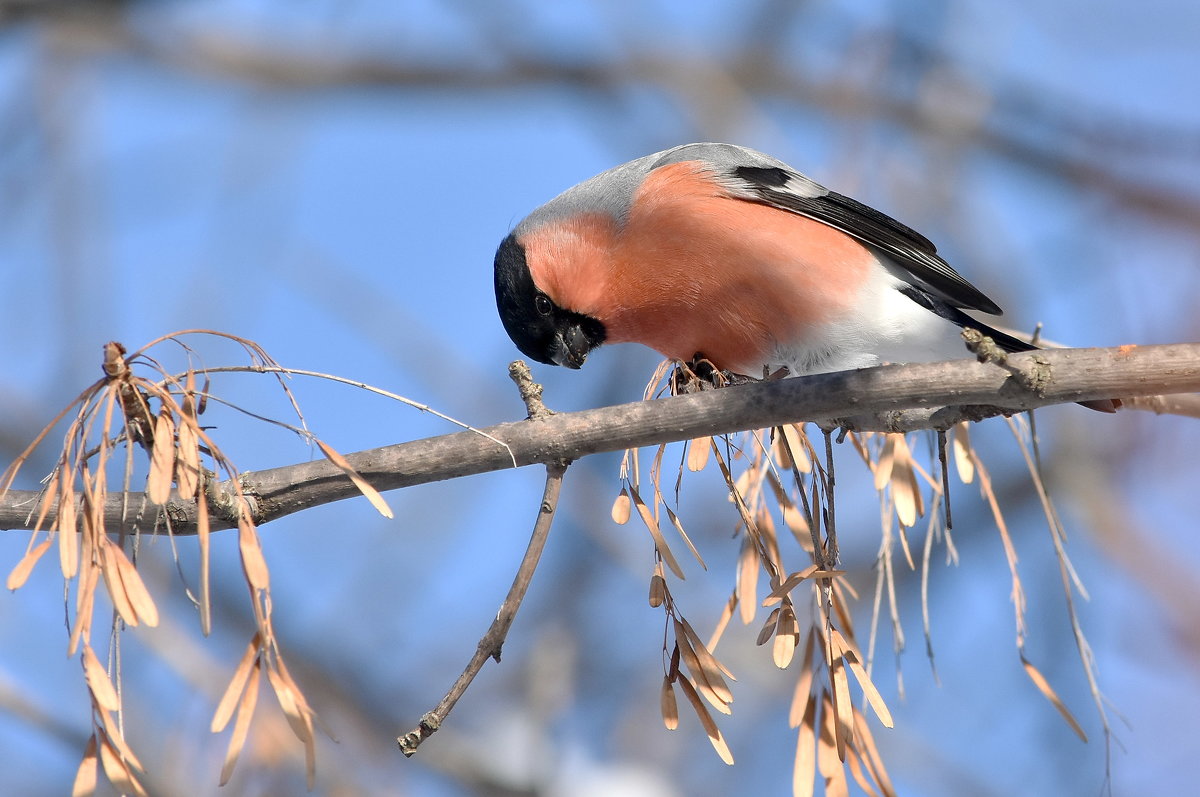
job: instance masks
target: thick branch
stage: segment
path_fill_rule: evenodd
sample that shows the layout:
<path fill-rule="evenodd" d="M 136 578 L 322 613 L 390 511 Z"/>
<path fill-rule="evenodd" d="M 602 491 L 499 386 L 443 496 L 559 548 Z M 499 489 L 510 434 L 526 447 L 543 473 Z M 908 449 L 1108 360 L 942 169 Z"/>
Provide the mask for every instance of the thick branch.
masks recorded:
<path fill-rule="evenodd" d="M 802 421 L 847 419 L 854 428 L 901 430 L 945 428 L 956 421 L 1080 400 L 1150 396 L 1200 391 L 1200 343 L 1102 349 L 1059 349 L 1011 355 L 1007 363 L 1029 379 L 994 366 L 968 361 L 891 366 L 738 386 L 691 395 L 553 416 L 540 421 L 502 424 L 482 430 L 507 444 L 519 465 L 570 461 L 592 454 Z M 509 450 L 474 432 L 461 432 L 346 455 L 352 466 L 380 491 L 513 467 Z M 339 469 L 325 460 L 242 474 L 243 489 L 252 498 L 255 520 L 260 524 L 311 507 L 359 495 L 357 490 Z M 27 516 L 39 500 L 36 491 L 11 491 L 0 505 L 0 528 L 30 528 Z M 175 533 L 195 532 L 195 505 L 176 500 L 166 505 Z M 126 499 L 131 515 L 142 511 L 141 528 L 152 527 L 156 509 L 139 493 Z M 105 508 L 107 528 L 115 530 L 122 526 L 122 495 L 112 493 Z M 231 519 L 213 519 L 212 529 L 232 527 Z M 1112 422 L 1098 413 L 1095 423 Z M 214 491 L 230 493 L 226 486 L 216 485 Z"/>

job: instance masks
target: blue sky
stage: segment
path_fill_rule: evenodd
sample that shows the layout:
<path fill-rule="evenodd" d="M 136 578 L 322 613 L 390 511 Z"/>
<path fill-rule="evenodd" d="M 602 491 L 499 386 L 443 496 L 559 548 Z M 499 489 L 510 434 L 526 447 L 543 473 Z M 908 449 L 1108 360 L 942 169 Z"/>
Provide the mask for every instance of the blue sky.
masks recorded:
<path fill-rule="evenodd" d="M 1020 152 L 1079 159 L 1133 184 L 1165 188 L 1198 206 L 1199 136 L 1200 13 L 1188 3 L 855 3 L 802 6 L 774 29 L 776 61 L 791 79 L 761 90 L 737 83 L 732 59 L 764 33 L 734 3 L 532 4 L 508 15 L 473 3 L 139 3 L 122 18 L 146 48 L 112 47 L 77 30 L 18 21 L 0 29 L 0 297 L 0 334 L 10 345 L 0 369 L 3 460 L 98 373 L 100 344 L 115 337 L 131 347 L 176 328 L 211 327 L 255 339 L 283 364 L 369 381 L 481 427 L 522 416 L 505 364 L 517 354 L 496 319 L 490 265 L 497 242 L 527 211 L 574 183 L 624 160 L 689 140 L 732 139 L 764 150 L 924 231 L 962 272 L 1007 308 L 1006 321 L 1079 346 L 1195 340 L 1199 261 L 1195 230 L 1146 214 L 1103 186 L 1054 172 Z M 652 556 L 645 531 L 609 521 L 619 458 L 607 455 L 573 467 L 548 553 L 498 666 L 489 665 L 442 731 L 413 761 L 401 761 L 389 741 L 435 703 L 493 616 L 523 550 L 542 482 L 533 468 L 390 493 L 399 520 L 384 522 L 361 500 L 317 509 L 262 528 L 285 649 L 315 664 L 310 681 L 319 708 L 340 689 L 361 712 L 328 711 L 342 744 L 321 743 L 318 794 L 336 793 L 339 771 L 356 771 L 369 794 L 485 794 L 437 773 L 459 756 L 551 794 L 787 793 L 794 739 L 784 720 L 791 682 L 743 630 L 722 649 L 739 678 L 734 716 L 721 724 L 740 764 L 726 770 L 689 717 L 673 735 L 656 718 L 662 617 L 644 603 Z M 899 727 L 878 735 L 902 794 L 1097 794 L 1104 779 L 1104 748 L 1069 632 L 1047 539 L 1002 423 L 991 421 L 973 434 L 1005 489 L 1031 596 L 1029 650 L 1094 739 L 1082 746 L 1030 685 L 1014 652 L 1006 570 L 994 530 L 972 487 L 957 490 L 960 566 L 935 569 L 931 594 L 940 686 L 932 682 L 923 654 L 915 579 L 906 579 L 905 700 L 896 697 L 886 633 L 877 665 Z M 1068 406 L 1038 416 L 1075 561 L 1093 597 L 1080 607 L 1108 698 L 1129 719 L 1111 767 L 1117 793 L 1178 793 L 1194 781 L 1195 716 L 1200 716 L 1193 595 L 1196 591 L 1194 421 L 1129 414 L 1108 418 Z M 25 766 L 0 768 L 0 792 L 60 795 L 71 780 L 88 713 L 76 663 L 65 659 L 60 579 L 44 564 L 26 587 L 0 602 L 0 680 L 66 728 L 66 740 L 0 712 L 0 749 Z M 158 772 L 192 779 L 187 794 L 214 794 L 225 739 L 206 733 L 214 699 L 186 667 L 165 662 L 128 633 L 131 738 Z M 300 86 L 242 79 L 185 58 L 202 41 L 468 73 L 463 82 Z M 435 418 L 346 389 L 298 379 L 292 385 L 314 430 L 343 452 L 453 431 Z M 709 629 L 732 584 L 734 518 L 711 471 L 685 484 L 685 520 L 710 564 L 682 586 L 694 625 Z M 582 372 L 536 368 L 552 408 L 579 409 L 637 399 L 657 355 L 622 345 L 599 350 Z M 213 409 L 213 422 L 244 469 L 265 468 L 315 456 L 300 440 Z M 221 686 L 245 641 L 245 607 L 231 538 L 218 543 L 218 585 L 228 597 L 206 650 Z M 872 493 L 845 485 L 846 559 L 863 569 L 865 619 L 878 532 Z M 647 58 L 663 67 L 601 88 L 519 71 L 514 53 L 541 69 Z M 150 587 L 181 634 L 198 637 L 164 542 L 149 547 Z M 221 794 L 299 793 L 297 767 L 247 766 Z M 222 377 L 215 387 L 258 412 L 287 414 L 277 390 L 257 377 Z M 234 347 L 197 342 L 208 365 L 244 363 Z M 16 562 L 28 537 L 0 534 L 0 562 Z M 946 124 L 908 123 L 898 110 L 917 106 Z M 859 104 L 827 101 L 839 86 Z"/>

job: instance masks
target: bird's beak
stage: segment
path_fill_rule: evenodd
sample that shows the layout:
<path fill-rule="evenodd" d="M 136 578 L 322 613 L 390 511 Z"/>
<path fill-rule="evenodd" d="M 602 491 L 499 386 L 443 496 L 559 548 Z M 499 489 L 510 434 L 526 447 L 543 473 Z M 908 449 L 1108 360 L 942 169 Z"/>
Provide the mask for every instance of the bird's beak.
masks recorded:
<path fill-rule="evenodd" d="M 579 369 L 583 364 L 591 348 L 590 344 L 579 325 L 573 325 L 557 333 L 556 345 L 552 354 L 552 359 L 557 365 L 573 369 Z"/>

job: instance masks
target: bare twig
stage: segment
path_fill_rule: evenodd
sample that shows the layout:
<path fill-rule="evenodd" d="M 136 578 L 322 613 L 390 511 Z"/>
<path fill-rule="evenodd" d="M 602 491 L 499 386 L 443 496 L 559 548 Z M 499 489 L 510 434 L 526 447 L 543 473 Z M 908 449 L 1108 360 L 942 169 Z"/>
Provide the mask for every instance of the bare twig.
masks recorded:
<path fill-rule="evenodd" d="M 836 490 L 832 435 L 832 431 L 826 428 L 823 432 L 825 445 L 826 465 L 824 474 L 827 515 L 825 522 L 826 530 L 825 561 L 832 567 L 836 567 L 839 559 L 839 549 L 836 533 L 835 498 Z"/>
<path fill-rule="evenodd" d="M 206 375 L 218 373 L 248 373 L 263 374 L 268 373 L 312 377 L 347 385 L 385 397 L 431 415 L 467 430 L 479 434 L 504 447 L 504 442 L 491 437 L 472 426 L 439 411 L 428 405 L 361 381 L 326 373 L 302 369 L 288 368 L 277 365 L 251 365 L 249 366 L 227 366 L 197 369 Z M 299 434 L 307 439 L 311 439 L 312 435 L 305 429 L 300 429 L 288 424 L 256 414 L 212 394 L 205 390 L 200 395 L 205 399 L 215 400 L 237 411 L 259 420 L 277 425 Z M 516 467 L 515 458 L 512 465 Z"/>
<path fill-rule="evenodd" d="M 951 509 L 950 486 L 948 475 L 947 442 L 947 438 L 945 429 L 938 429 L 937 434 L 937 446 L 940 469 L 940 479 L 943 498 L 945 525 L 947 531 L 953 528 Z"/>
<path fill-rule="evenodd" d="M 533 420 L 543 420 L 555 414 L 546 407 L 542 400 L 543 386 L 533 380 L 532 373 L 528 365 L 523 360 L 516 360 L 509 364 L 509 375 L 517 386 L 521 397 L 527 409 L 528 419 Z"/>
<path fill-rule="evenodd" d="M 421 743 L 439 729 L 440 725 L 469 686 L 488 658 L 493 658 L 499 663 L 503 643 L 523 599 L 538 563 L 555 514 L 563 476 L 567 467 L 566 462 L 548 464 L 545 488 L 530 542 L 511 587 L 492 624 L 478 644 L 475 654 L 448 692 L 432 711 L 425 714 L 416 728 L 397 738 L 398 745 L 406 757 L 412 756 Z"/>

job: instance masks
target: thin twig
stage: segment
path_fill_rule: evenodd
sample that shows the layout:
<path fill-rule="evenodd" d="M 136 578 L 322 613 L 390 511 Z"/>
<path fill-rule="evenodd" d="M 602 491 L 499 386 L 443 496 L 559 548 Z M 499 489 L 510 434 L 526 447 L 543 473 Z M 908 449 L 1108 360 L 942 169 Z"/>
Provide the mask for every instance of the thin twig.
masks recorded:
<path fill-rule="evenodd" d="M 476 652 L 464 670 L 447 693 L 434 709 L 424 715 L 415 729 L 397 738 L 400 749 L 406 757 L 411 757 L 421 743 L 439 729 L 440 725 L 469 686 L 489 657 L 499 662 L 502 647 L 509 629 L 521 604 L 538 563 L 553 520 L 567 463 L 561 462 L 547 465 L 547 476 L 544 492 L 530 542 L 510 589 L 493 622 L 478 644 Z"/>
<path fill-rule="evenodd" d="M 326 380 L 358 388 L 399 402 L 493 441 L 507 450 L 514 467 L 518 467 L 515 456 L 509 446 L 501 440 L 475 427 L 441 412 L 427 405 L 364 382 L 326 373 L 300 369 L 288 368 L 277 365 L 252 365 L 248 366 L 226 366 L 197 369 L 197 373 L 208 375 L 215 373 L 250 373 L 304 376 Z M 275 420 L 264 418 L 226 401 L 222 401 L 226 406 L 260 420 L 267 420 L 295 432 L 295 427 Z M 216 398 L 205 390 L 203 395 L 208 399 Z M 311 433 L 306 436 L 311 439 Z"/>
<path fill-rule="evenodd" d="M 947 437 L 945 430 L 939 429 L 937 433 L 937 444 L 940 467 L 942 492 L 944 503 L 945 526 L 947 531 L 953 529 L 948 472 Z"/>
<path fill-rule="evenodd" d="M 797 454 L 792 448 L 783 426 L 775 427 L 778 438 L 787 454 L 791 464 L 791 468 L 806 521 L 809 528 L 813 549 L 814 562 L 821 571 L 832 570 L 832 564 L 826 560 L 824 549 L 820 536 L 820 526 L 814 519 L 813 510 L 804 487 L 803 479 L 797 464 Z"/>
<path fill-rule="evenodd" d="M 832 430 L 825 428 L 824 433 L 826 458 L 825 487 L 827 514 L 826 523 L 826 541 L 825 558 L 831 567 L 836 567 L 839 557 L 839 548 L 836 535 L 835 508 L 835 480 L 834 459 L 832 443 Z"/>

